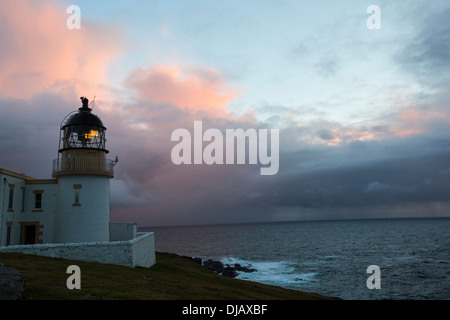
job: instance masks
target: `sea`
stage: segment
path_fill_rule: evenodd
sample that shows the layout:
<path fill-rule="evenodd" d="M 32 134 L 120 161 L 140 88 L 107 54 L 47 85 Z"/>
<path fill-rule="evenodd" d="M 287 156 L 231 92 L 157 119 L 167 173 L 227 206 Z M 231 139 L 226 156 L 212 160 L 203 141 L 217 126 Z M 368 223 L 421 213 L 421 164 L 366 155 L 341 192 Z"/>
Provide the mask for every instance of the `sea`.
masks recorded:
<path fill-rule="evenodd" d="M 217 260 L 232 266 L 236 263 L 258 270 L 254 272 L 240 272 L 236 278 L 349 300 L 450 300 L 450 218 L 416 218 L 414 219 L 392 219 L 280 222 L 220 225 L 142 228 L 146 231 L 153 231 L 155 236 L 155 247 L 157 252 L 168 252 L 186 256 Z"/>

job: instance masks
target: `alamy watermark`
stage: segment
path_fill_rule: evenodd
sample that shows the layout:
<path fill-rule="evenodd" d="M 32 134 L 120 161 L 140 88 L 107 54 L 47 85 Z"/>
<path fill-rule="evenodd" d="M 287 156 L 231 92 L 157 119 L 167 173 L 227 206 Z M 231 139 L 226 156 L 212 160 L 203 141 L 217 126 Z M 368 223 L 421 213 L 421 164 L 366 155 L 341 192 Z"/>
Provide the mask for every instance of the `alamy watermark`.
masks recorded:
<path fill-rule="evenodd" d="M 264 166 L 260 168 L 260 175 L 276 175 L 279 169 L 279 129 L 270 129 L 270 155 L 269 152 L 268 129 L 261 129 L 257 130 L 252 128 L 246 130 L 240 129 L 225 129 L 225 137 L 220 129 L 210 128 L 203 132 L 203 125 L 202 121 L 194 121 L 194 125 L 193 138 L 190 132 L 186 129 L 181 128 L 174 130 L 171 136 L 171 141 L 178 142 L 173 148 L 171 154 L 172 161 L 175 165 L 188 164 L 205 164 L 209 165 L 218 164 L 235 164 L 236 157 L 236 164 L 245 164 L 247 156 L 246 140 L 248 143 L 248 164 L 255 164 L 259 163 Z M 210 142 L 204 147 L 203 142 Z"/>
<path fill-rule="evenodd" d="M 381 10 L 379 6 L 375 5 L 371 5 L 366 9 L 367 14 L 372 14 L 367 18 L 366 23 L 367 28 L 372 30 L 375 29 L 381 29 Z"/>
<path fill-rule="evenodd" d="M 69 30 L 77 30 L 81 29 L 81 10 L 79 6 L 75 5 L 71 5 L 66 8 L 66 13 L 70 15 L 66 21 L 66 25 Z M 371 15 L 367 18 L 366 23 L 367 28 L 372 30 L 375 29 L 381 29 L 381 8 L 377 5 L 371 5 L 366 8 L 366 13 Z"/>
<path fill-rule="evenodd" d="M 77 290 L 81 289 L 81 270 L 79 266 L 75 265 L 71 265 L 67 267 L 66 272 L 66 273 L 71 274 L 67 279 L 66 284 L 67 288 L 70 290 L 77 289 Z"/>
<path fill-rule="evenodd" d="M 81 10 L 79 6 L 75 5 L 71 5 L 67 7 L 66 13 L 70 15 L 67 19 L 66 22 L 66 27 L 70 30 L 80 30 L 81 28 Z"/>
<path fill-rule="evenodd" d="M 381 271 L 379 266 L 375 265 L 371 265 L 367 268 L 366 273 L 372 274 L 368 278 L 366 282 L 367 288 L 370 289 L 381 289 Z"/>

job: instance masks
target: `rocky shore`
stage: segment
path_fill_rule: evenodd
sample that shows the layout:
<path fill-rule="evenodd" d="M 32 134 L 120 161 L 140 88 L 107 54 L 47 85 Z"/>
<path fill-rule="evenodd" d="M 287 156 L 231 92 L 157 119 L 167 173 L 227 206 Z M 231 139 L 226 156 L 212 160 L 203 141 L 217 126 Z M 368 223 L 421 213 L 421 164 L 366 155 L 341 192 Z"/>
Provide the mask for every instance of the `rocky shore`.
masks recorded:
<path fill-rule="evenodd" d="M 3 291 L 3 299 L 66 300 L 145 300 L 153 301 L 168 300 L 324 300 L 328 300 L 332 298 L 310 293 L 249 281 L 244 281 L 223 275 L 224 270 L 233 270 L 240 275 L 246 271 L 251 271 L 253 267 L 246 263 L 242 265 L 223 265 L 204 261 L 194 258 L 197 263 L 193 262 L 193 258 L 167 253 L 156 252 L 157 263 L 150 268 L 130 268 L 121 266 L 82 261 L 78 261 L 15 253 L 0 253 L 0 261 L 4 263 L 0 271 L 0 287 Z M 66 272 L 68 265 L 78 265 L 82 271 L 82 281 L 80 290 L 68 290 L 66 283 L 69 276 Z M 214 272 L 205 268 L 210 265 L 216 266 Z"/>
<path fill-rule="evenodd" d="M 231 265 L 232 264 L 225 264 L 220 261 L 212 260 L 213 259 L 208 259 L 204 261 L 200 258 L 196 257 L 193 257 L 192 260 L 206 268 L 220 275 L 233 278 L 239 275 L 240 272 L 249 273 L 258 271 L 250 266 L 252 265 L 244 266 L 236 263 Z"/>

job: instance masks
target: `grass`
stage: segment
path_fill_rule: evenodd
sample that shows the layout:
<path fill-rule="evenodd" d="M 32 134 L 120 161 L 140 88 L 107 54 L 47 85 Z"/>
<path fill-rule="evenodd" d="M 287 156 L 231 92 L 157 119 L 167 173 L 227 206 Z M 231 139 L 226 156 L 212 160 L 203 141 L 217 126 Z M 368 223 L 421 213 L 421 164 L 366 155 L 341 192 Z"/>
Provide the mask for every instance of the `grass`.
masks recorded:
<path fill-rule="evenodd" d="M 15 253 L 1 253 L 0 260 L 6 267 L 14 267 L 21 271 L 24 276 L 27 297 L 34 300 L 139 300 L 295 300 L 319 300 L 330 299 L 316 294 L 302 292 L 253 282 L 230 278 L 218 275 L 187 258 L 167 253 L 156 253 L 156 264 L 150 268 L 131 268 L 92 262 L 76 261 Z M 69 276 L 66 272 L 68 265 L 78 265 L 81 270 L 81 290 L 68 290 L 65 282 Z"/>

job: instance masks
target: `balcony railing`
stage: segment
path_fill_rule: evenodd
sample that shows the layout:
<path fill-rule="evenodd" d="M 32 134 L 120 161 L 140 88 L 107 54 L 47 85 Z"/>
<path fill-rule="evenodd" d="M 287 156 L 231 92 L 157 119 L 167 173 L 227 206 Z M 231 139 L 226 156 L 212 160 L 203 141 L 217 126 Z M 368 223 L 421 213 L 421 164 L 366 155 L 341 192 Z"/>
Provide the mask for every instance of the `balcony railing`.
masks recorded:
<path fill-rule="evenodd" d="M 114 177 L 113 168 L 115 161 L 103 158 L 93 157 L 71 157 L 69 158 L 58 158 L 53 161 L 53 177 L 64 175 L 81 174 L 104 175 Z"/>

